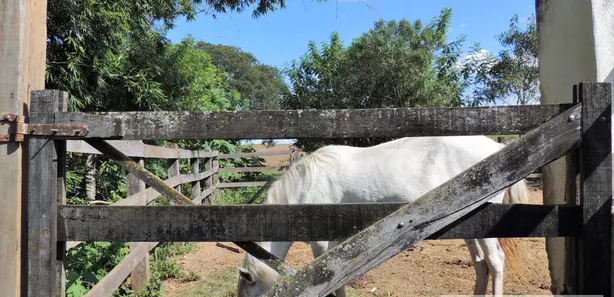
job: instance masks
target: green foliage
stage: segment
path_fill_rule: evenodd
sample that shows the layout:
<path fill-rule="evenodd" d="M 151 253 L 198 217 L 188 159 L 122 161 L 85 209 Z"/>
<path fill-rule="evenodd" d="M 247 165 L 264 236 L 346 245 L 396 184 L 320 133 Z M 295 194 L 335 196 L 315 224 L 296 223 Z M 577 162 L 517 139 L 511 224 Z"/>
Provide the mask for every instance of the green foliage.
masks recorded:
<path fill-rule="evenodd" d="M 496 37 L 504 48 L 497 57 L 490 55 L 480 58 L 467 59 L 463 66 L 463 75 L 471 84 L 475 85 L 473 96 L 467 103 L 474 106 L 492 103 L 498 103 L 522 105 L 538 102 L 539 85 L 538 58 L 538 44 L 536 22 L 534 14 L 529 19 L 526 27 L 522 29 L 518 26 L 518 16 L 514 15 L 510 20 L 509 29 Z M 486 53 L 480 49 L 477 43 L 472 51 L 474 56 Z"/>
<path fill-rule="evenodd" d="M 242 98 L 246 98 L 247 102 L 245 109 L 256 110 L 270 110 L 279 109 L 279 102 L 283 94 L 288 93 L 288 88 L 282 78 L 282 73 L 277 68 L 259 63 L 257 59 L 250 53 L 245 52 L 236 47 L 218 44 L 216 45 L 201 41 L 197 43 L 197 47 L 211 56 L 213 63 L 222 71 L 228 74 L 227 78 L 230 89 L 238 91 Z"/>
<path fill-rule="evenodd" d="M 376 21 L 372 29 L 353 40 L 349 47 L 344 47 L 337 33 L 332 34 L 329 43 L 323 43 L 321 51 L 313 41 L 309 43 L 307 53 L 298 61 L 293 62 L 288 72 L 293 92 L 283 98 L 282 107 L 286 109 L 370 108 L 403 107 L 460 106 L 464 85 L 459 72 L 454 66 L 458 59 L 463 38 L 451 42 L 447 42 L 447 33 L 451 17 L 451 10 L 446 8 L 428 24 L 424 25 L 419 19 L 412 23 L 405 19 L 398 21 Z M 369 146 L 390 140 L 386 138 L 367 138 L 344 140 L 299 140 L 296 145 L 305 151 L 312 151 L 326 144 L 345 144 L 357 146 Z"/>
<path fill-rule="evenodd" d="M 105 276 L 113 267 L 121 262 L 121 260 L 129 253 L 128 245 L 123 243 L 96 242 L 94 243 L 84 243 L 68 251 L 65 262 L 66 274 L 66 289 L 67 297 L 76 297 L 81 296 L 89 290 Z M 127 288 L 121 286 L 117 293 L 120 294 L 127 292 Z"/>

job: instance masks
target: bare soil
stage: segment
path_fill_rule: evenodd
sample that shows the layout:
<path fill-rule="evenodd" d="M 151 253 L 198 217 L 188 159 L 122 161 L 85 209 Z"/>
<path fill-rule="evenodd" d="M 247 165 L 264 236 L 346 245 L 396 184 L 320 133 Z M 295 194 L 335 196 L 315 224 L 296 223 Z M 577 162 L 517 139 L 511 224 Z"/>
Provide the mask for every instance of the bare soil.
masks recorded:
<path fill-rule="evenodd" d="M 400 296 L 472 295 L 475 276 L 467 248 L 463 240 L 426 240 L 399 254 L 351 283 L 350 296 Z M 183 282 L 176 280 L 169 280 L 164 283 L 165 287 L 164 296 L 234 296 L 238 274 L 236 267 L 241 265 L 245 252 L 238 253 L 219 247 L 214 243 L 198 243 L 195 250 L 178 258 L 180 266 L 199 275 L 202 279 L 191 282 Z M 517 240 L 524 253 L 525 270 L 523 279 L 517 276 L 508 268 L 505 277 L 505 294 L 551 295 L 549 288 L 550 281 L 547 266 L 547 258 L 545 250 L 545 242 L 543 238 L 522 238 Z M 296 269 L 312 261 L 311 248 L 303 243 L 295 243 L 290 250 L 287 263 Z M 542 190 L 535 188 L 530 193 L 530 203 L 542 205 Z M 237 247 L 231 243 L 222 243 L 229 246 Z M 492 294 L 490 283 L 488 294 Z"/>

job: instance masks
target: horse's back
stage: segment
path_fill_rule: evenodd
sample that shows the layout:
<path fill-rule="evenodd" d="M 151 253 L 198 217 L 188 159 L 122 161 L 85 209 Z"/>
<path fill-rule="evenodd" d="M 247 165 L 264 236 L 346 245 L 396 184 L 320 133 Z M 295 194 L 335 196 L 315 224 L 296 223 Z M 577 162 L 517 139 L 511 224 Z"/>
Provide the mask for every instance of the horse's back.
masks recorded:
<path fill-rule="evenodd" d="M 336 165 L 327 164 L 325 170 L 319 170 L 322 174 L 317 176 L 312 198 L 308 196 L 308 200 L 317 203 L 387 202 L 405 202 L 414 200 L 437 186 L 453 177 L 500 149 L 501 145 L 491 139 L 484 136 L 451 136 L 447 137 L 419 137 L 403 138 L 366 148 L 361 148 L 345 146 L 329 146 L 316 153 L 326 153 L 336 155 L 338 159 Z"/>

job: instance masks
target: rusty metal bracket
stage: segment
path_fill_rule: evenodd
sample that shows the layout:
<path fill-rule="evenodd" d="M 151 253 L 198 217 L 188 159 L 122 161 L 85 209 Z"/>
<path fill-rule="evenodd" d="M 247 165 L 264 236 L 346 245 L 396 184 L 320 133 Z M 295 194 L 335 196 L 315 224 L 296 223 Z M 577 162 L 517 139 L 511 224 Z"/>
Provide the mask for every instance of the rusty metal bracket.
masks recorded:
<path fill-rule="evenodd" d="M 0 134 L 0 142 L 7 142 L 11 141 L 11 136 L 15 136 L 13 141 L 18 142 L 22 142 L 24 138 L 24 135 L 41 136 L 66 137 L 70 138 L 74 137 L 78 138 L 85 137 L 89 132 L 89 131 L 86 125 L 82 125 L 76 124 L 72 125 L 60 124 L 33 124 L 25 123 L 25 117 L 20 115 L 16 115 L 12 113 L 0 113 L 0 122 L 7 122 L 15 124 L 14 133 L 4 134 Z"/>

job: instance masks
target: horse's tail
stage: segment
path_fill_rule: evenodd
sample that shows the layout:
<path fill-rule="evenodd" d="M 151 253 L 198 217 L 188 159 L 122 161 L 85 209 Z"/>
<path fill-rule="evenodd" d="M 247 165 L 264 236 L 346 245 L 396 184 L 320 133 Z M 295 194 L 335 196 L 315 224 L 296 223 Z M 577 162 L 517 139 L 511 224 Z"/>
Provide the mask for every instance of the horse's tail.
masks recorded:
<path fill-rule="evenodd" d="M 521 279 L 524 279 L 524 270 L 526 266 L 522 258 L 525 254 L 523 248 L 518 244 L 518 240 L 514 238 L 499 238 L 500 244 L 505 254 L 506 265 Z M 528 187 L 527 187 L 524 179 L 505 189 L 503 203 L 506 204 L 528 204 Z"/>

